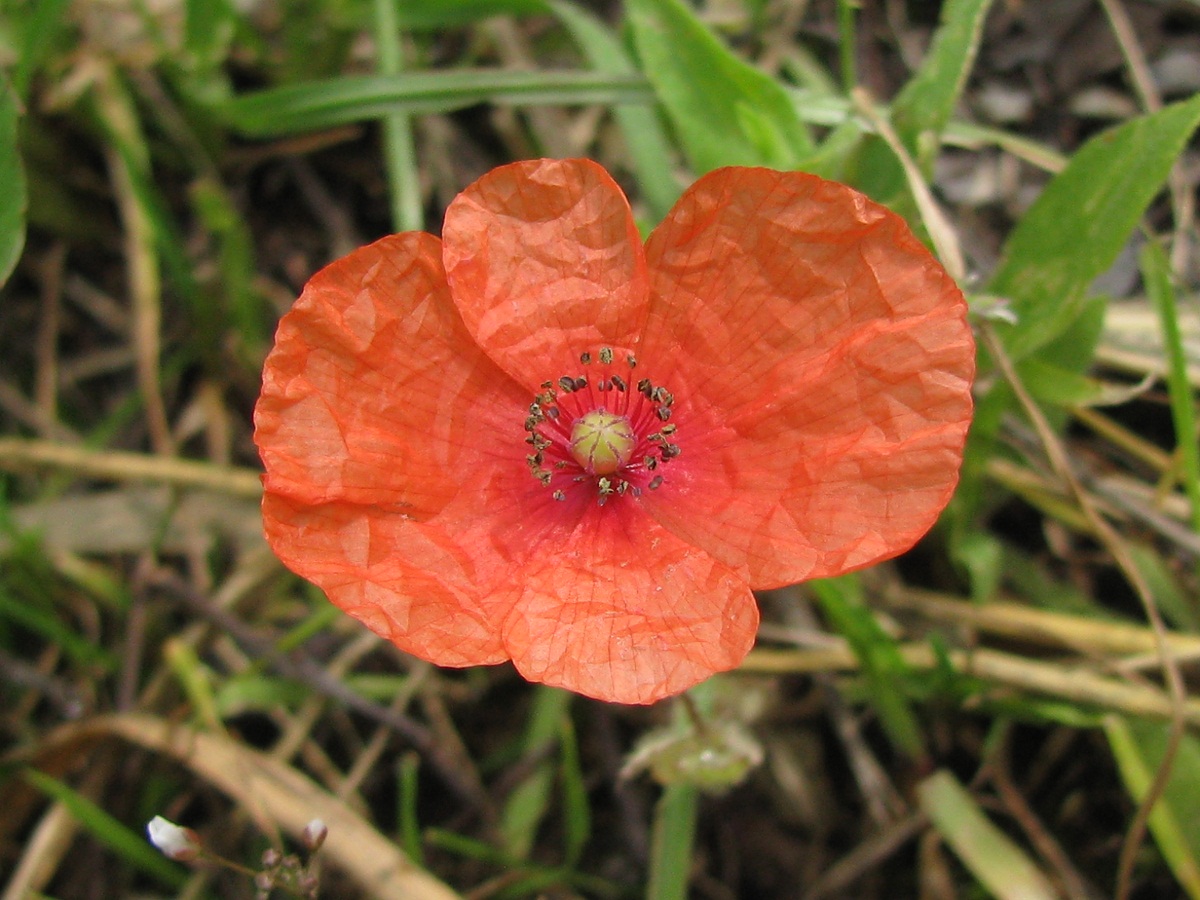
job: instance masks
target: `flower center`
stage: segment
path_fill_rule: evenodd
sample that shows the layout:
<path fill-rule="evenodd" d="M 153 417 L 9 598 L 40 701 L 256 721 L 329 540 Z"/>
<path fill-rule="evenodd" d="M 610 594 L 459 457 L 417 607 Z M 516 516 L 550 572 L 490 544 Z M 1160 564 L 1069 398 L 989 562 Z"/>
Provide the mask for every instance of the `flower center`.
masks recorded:
<path fill-rule="evenodd" d="M 643 490 L 657 490 L 667 481 L 662 467 L 681 454 L 680 446 L 672 441 L 677 427 L 670 422 L 674 400 L 670 392 L 646 378 L 634 381 L 633 370 L 638 364 L 632 355 L 625 356 L 624 366 L 616 363 L 612 348 L 602 348 L 598 354 L 599 366 L 588 374 L 568 375 L 542 383 L 525 421 L 526 441 L 534 451 L 526 457 L 531 474 L 560 501 L 586 492 L 603 505 L 612 497 L 641 496 Z M 584 352 L 579 359 L 583 366 L 592 366 L 592 355 Z"/>
<path fill-rule="evenodd" d="M 629 462 L 637 443 L 637 436 L 627 418 L 609 412 L 602 406 L 576 419 L 571 431 L 570 452 L 575 461 L 586 470 L 596 475 L 611 475 Z"/>

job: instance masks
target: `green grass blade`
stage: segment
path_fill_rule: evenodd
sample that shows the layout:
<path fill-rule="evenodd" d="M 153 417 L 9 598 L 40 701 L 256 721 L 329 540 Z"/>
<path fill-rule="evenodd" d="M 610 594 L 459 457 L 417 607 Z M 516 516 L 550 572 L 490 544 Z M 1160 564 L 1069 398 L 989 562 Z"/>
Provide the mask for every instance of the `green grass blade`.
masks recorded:
<path fill-rule="evenodd" d="M 376 119 L 393 112 L 418 113 L 449 112 L 482 102 L 513 105 L 647 103 L 653 99 L 650 87 L 642 76 L 570 71 L 459 70 L 430 72 L 410 72 L 393 76 L 346 77 L 284 86 L 246 94 L 220 106 L 217 111 L 236 129 L 250 136 L 281 135 Z"/>
<path fill-rule="evenodd" d="M 652 833 L 650 863 L 646 900 L 687 900 L 688 888 L 699 798 L 698 789 L 692 785 L 680 782 L 666 787 L 655 809 Z"/>
<path fill-rule="evenodd" d="M 424 224 L 414 142 L 410 115 L 402 111 L 392 111 L 383 116 L 385 163 L 388 179 L 393 229 L 399 232 L 422 230 Z M 400 76 L 403 65 L 402 49 L 399 30 L 396 0 L 373 0 L 373 19 L 378 58 L 377 63 L 380 74 L 390 77 Z"/>
<path fill-rule="evenodd" d="M 903 686 L 909 675 L 909 669 L 894 642 L 883 630 L 862 601 L 856 580 L 850 576 L 835 579 L 815 580 L 809 583 L 831 625 L 848 641 L 859 660 L 870 688 L 871 703 L 879 714 L 881 722 L 893 743 L 912 759 L 922 759 L 926 753 L 918 721 L 903 691 Z"/>
<path fill-rule="evenodd" d="M 1143 248 L 1140 255 L 1141 267 L 1147 292 L 1155 307 L 1159 318 L 1168 365 L 1167 378 L 1171 410 L 1178 450 L 1182 463 L 1183 483 L 1191 508 L 1191 522 L 1194 530 L 1200 531 L 1200 449 L 1197 444 L 1197 425 L 1195 411 L 1195 397 L 1187 373 L 1187 362 L 1180 329 L 1174 286 L 1172 282 L 1170 263 L 1161 247 L 1151 240 Z"/>
<path fill-rule="evenodd" d="M 77 821 L 98 841 L 108 847 L 132 866 L 164 885 L 176 889 L 180 889 L 188 878 L 186 871 L 160 854 L 141 833 L 134 832 L 93 802 L 62 782 L 36 769 L 27 769 L 22 773 L 26 781 L 44 794 L 63 804 Z"/>
<path fill-rule="evenodd" d="M 638 187 L 654 222 L 661 221 L 682 192 L 671 167 L 673 151 L 656 110 L 648 106 L 622 104 L 613 109 L 638 175 Z M 620 43 L 604 24 L 579 7 L 561 0 L 552 0 L 548 6 L 570 32 L 596 70 L 612 74 L 637 76 L 637 70 Z"/>
<path fill-rule="evenodd" d="M 1166 789 L 1151 813 L 1148 824 L 1155 841 L 1179 883 L 1193 900 L 1200 900 L 1200 742 L 1192 735 L 1185 735 L 1178 749 Z M 1105 732 L 1127 789 L 1135 801 L 1140 801 L 1148 788 L 1162 759 L 1168 738 L 1169 726 L 1163 723 L 1114 716 L 1105 718 Z"/>
<path fill-rule="evenodd" d="M 4 78 L 0 78 L 0 184 L 4 185 L 4 190 L 0 192 L 0 287 L 5 283 L 15 267 L 24 247 L 27 197 L 24 170 L 21 159 L 17 131 L 19 102 L 15 91 Z"/>
<path fill-rule="evenodd" d="M 785 89 L 769 76 L 745 62 L 723 45 L 680 0 L 629 0 L 627 10 L 642 68 L 653 84 L 657 96 L 670 117 L 693 168 L 700 173 L 725 165 L 764 165 L 788 169 L 815 149 Z"/>
<path fill-rule="evenodd" d="M 464 26 L 483 18 L 498 15 L 535 15 L 545 11 L 544 0 L 404 0 L 397 8 L 397 22 L 400 27 L 415 30 L 434 30 Z"/>
<path fill-rule="evenodd" d="M 1001 263 L 987 291 L 1010 299 L 1019 322 L 1003 333 L 1007 347 L 1014 359 L 1023 358 L 1061 334 L 1079 314 L 1091 282 L 1112 265 L 1150 201 L 1160 191 L 1173 163 L 1200 120 L 1200 96 L 1133 120 L 1093 137 L 1076 152 L 1064 170 L 1050 183 L 1009 236 Z"/>
<path fill-rule="evenodd" d="M 564 854 L 566 865 L 573 867 L 578 863 L 591 834 L 591 812 L 575 728 L 569 716 L 563 716 L 560 721 L 560 732 L 561 762 L 560 773 L 562 789 Z"/>
<path fill-rule="evenodd" d="M 568 715 L 572 696 L 569 692 L 540 685 L 534 692 L 534 700 L 523 740 L 522 755 L 526 757 L 542 757 L 530 773 L 510 794 L 503 811 L 500 827 L 504 852 L 515 859 L 526 860 L 532 848 L 538 827 L 548 810 L 555 769 L 554 760 L 545 752 L 561 733 L 561 721 Z"/>
<path fill-rule="evenodd" d="M 941 135 L 955 108 L 972 67 L 978 50 L 984 20 L 992 4 L 992 0 L 950 0 L 942 8 L 941 23 L 930 48 L 919 69 L 900 92 L 893 103 L 892 120 L 899 135 L 913 156 L 925 163 L 923 147 L 936 148 Z M 930 135 L 930 139 L 923 138 L 924 133 Z"/>
<path fill-rule="evenodd" d="M 991 822 L 970 793 L 946 770 L 937 771 L 918 786 L 919 804 L 941 836 L 976 879 L 994 896 L 1003 900 L 1055 900 L 1059 896 L 1047 879 L 1024 851 Z"/>

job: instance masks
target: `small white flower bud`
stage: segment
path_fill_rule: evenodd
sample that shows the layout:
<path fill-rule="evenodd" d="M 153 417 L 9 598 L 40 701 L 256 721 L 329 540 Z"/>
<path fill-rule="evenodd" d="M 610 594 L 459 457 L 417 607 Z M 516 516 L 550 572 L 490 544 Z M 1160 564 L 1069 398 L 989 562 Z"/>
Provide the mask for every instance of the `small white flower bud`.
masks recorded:
<path fill-rule="evenodd" d="M 199 837 L 192 829 L 179 826 L 160 816 L 156 816 L 147 824 L 147 830 L 151 843 L 170 859 L 184 861 L 195 859 L 200 854 L 201 846 Z"/>
<path fill-rule="evenodd" d="M 314 818 L 305 827 L 303 831 L 302 838 L 304 844 L 310 852 L 316 852 L 323 845 L 328 833 L 328 829 L 325 823 L 319 818 Z"/>

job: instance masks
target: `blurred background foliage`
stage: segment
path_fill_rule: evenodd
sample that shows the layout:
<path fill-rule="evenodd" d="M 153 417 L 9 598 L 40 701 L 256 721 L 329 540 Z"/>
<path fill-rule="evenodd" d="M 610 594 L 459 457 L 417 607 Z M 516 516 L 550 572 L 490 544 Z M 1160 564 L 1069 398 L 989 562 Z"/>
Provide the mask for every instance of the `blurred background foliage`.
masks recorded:
<path fill-rule="evenodd" d="M 1200 5 L 1182 0 L 707 0 L 0 0 L 0 732 L 0 875 L 3 898 L 287 895 L 264 852 L 306 855 L 302 829 L 316 816 L 330 827 L 318 859 L 325 898 L 703 897 L 1200 897 L 1200 700 L 1192 697 L 1200 648 L 1200 469 L 1194 400 L 1200 369 L 1194 130 L 1200 121 Z M 648 230 L 696 174 L 727 164 L 801 169 L 847 182 L 905 215 L 968 293 L 981 346 L 976 415 L 960 490 L 936 531 L 906 556 L 855 576 L 766 593 L 760 643 L 740 671 L 711 680 L 684 701 L 643 709 L 609 707 L 524 683 L 509 669 L 436 671 L 370 636 L 276 563 L 261 539 L 250 415 L 275 322 L 320 265 L 388 231 L 437 227 L 447 202 L 493 165 L 542 155 L 595 157 L 619 178 Z M 206 858 L 181 866 L 146 843 L 144 824 L 159 814 L 197 830 Z"/>

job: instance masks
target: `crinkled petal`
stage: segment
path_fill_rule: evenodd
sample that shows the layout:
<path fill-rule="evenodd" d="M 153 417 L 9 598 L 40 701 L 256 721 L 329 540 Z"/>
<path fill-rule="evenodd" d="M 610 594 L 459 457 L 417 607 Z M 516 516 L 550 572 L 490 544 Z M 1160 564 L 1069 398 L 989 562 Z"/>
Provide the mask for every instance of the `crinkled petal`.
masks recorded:
<path fill-rule="evenodd" d="M 316 503 L 337 500 L 367 505 L 422 520 L 434 515 L 464 488 L 463 477 L 518 456 L 524 435 L 519 412 L 529 396 L 495 367 L 471 340 L 450 300 L 441 263 L 440 241 L 426 234 L 410 233 L 383 238 L 327 266 L 311 279 L 298 301 L 279 323 L 275 346 L 265 362 L 262 392 L 255 411 L 255 438 L 266 468 L 265 490 Z"/>
<path fill-rule="evenodd" d="M 448 207 L 443 227 L 444 259 L 453 297 L 473 338 L 505 371 L 531 389 L 547 378 L 554 378 L 577 367 L 580 352 L 606 346 L 629 348 L 640 332 L 645 315 L 646 277 L 641 242 L 626 198 L 612 178 L 595 162 L 576 159 L 520 162 L 493 170 L 463 191 Z"/>
<path fill-rule="evenodd" d="M 265 365 L 263 390 L 255 414 L 256 438 L 266 469 L 263 511 L 268 541 L 286 565 L 324 589 L 332 601 L 408 651 L 450 666 L 503 660 L 496 624 L 501 616 L 488 611 L 486 590 L 506 563 L 493 553 L 473 553 L 455 531 L 454 523 L 486 515 L 488 500 L 523 470 L 522 409 L 529 397 L 472 343 L 450 299 L 442 268 L 439 240 L 427 235 L 403 233 L 364 247 L 317 273 L 280 324 L 276 344 Z M 438 522 L 452 506 L 456 519 Z"/>
<path fill-rule="evenodd" d="M 494 579 L 495 571 L 480 571 L 479 561 L 446 529 L 405 519 L 402 515 L 379 515 L 362 506 L 337 502 L 313 504 L 270 493 L 264 495 L 263 512 L 267 539 L 284 564 L 322 588 L 333 603 L 403 650 L 442 666 L 463 666 L 496 663 L 507 659 L 497 627 L 507 610 L 496 606 L 479 584 Z"/>
<path fill-rule="evenodd" d="M 753 644 L 758 622 L 757 606 L 742 576 L 664 530 L 630 504 L 618 509 L 591 504 L 572 530 L 549 542 L 520 570 L 518 592 L 502 631 L 506 649 L 524 677 L 611 702 L 646 704 L 680 692 L 714 674 L 737 666 Z"/>
<path fill-rule="evenodd" d="M 642 502 L 672 532 L 734 566 L 745 565 L 753 587 L 769 587 L 864 566 L 906 550 L 930 527 L 954 490 L 971 409 L 974 348 L 961 292 L 900 218 L 849 188 L 808 175 L 757 169 L 722 169 L 695 183 L 647 242 L 652 304 L 640 357 L 671 362 L 682 456 L 665 488 Z"/>

